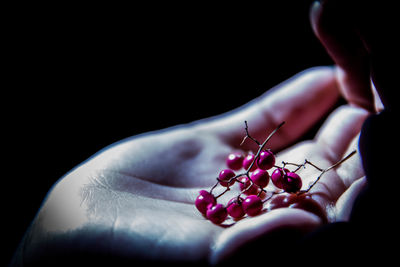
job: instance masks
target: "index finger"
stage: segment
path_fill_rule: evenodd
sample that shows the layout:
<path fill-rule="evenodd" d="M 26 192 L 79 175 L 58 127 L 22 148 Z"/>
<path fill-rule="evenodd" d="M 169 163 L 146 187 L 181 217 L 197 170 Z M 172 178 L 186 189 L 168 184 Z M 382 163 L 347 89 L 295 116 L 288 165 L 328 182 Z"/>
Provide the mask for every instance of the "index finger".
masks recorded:
<path fill-rule="evenodd" d="M 275 151 L 291 144 L 303 135 L 329 111 L 337 101 L 339 96 L 339 92 L 335 77 L 335 72 L 333 67 L 316 67 L 304 71 L 298 74 L 268 91 L 263 95 L 240 108 L 205 121 L 199 122 L 199 127 L 216 134 L 225 142 L 234 147 L 238 148 L 245 134 L 244 125 L 244 121 L 248 121 L 249 131 L 252 136 L 257 140 L 262 141 L 280 124 L 284 121 L 287 123 L 273 136 L 267 146 Z M 246 150 L 250 150 L 258 148 L 253 143 L 249 141 L 239 148 Z"/>

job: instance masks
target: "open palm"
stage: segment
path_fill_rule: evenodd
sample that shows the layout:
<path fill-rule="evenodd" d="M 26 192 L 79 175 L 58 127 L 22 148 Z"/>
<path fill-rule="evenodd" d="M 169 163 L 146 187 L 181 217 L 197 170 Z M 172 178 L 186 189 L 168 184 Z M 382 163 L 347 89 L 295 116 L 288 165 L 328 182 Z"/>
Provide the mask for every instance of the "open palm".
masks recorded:
<path fill-rule="evenodd" d="M 106 255 L 127 260 L 189 261 L 216 262 L 228 256 L 241 246 L 262 235 L 267 235 L 283 225 L 308 231 L 322 224 L 320 218 L 312 213 L 297 209 L 281 208 L 250 218 L 246 218 L 228 227 L 218 226 L 205 219 L 195 208 L 194 201 L 200 189 L 209 189 L 214 183 L 219 171 L 225 167 L 226 156 L 232 151 L 255 150 L 256 146 L 250 141 L 239 147 L 244 134 L 244 121 L 248 120 L 250 133 L 261 142 L 282 120 L 287 122 L 272 138 L 266 146 L 277 153 L 277 163 L 283 160 L 300 163 L 307 159 L 323 168 L 328 167 L 356 148 L 359 130 L 367 114 L 364 110 L 346 105 L 334 110 L 323 125 L 314 140 L 298 142 L 302 135 L 327 114 L 338 99 L 339 94 L 333 68 L 314 68 L 300 74 L 243 107 L 223 115 L 193 123 L 129 138 L 103 150 L 62 178 L 52 189 L 34 221 L 25 240 L 23 256 L 24 263 L 40 261 L 74 261 L 74 255 Z M 317 202 L 328 211 L 330 221 L 346 219 L 346 212 L 356 189 L 361 186 L 363 174 L 358 154 L 338 167 L 326 173 L 311 191 Z M 317 177 L 318 173 L 308 168 L 302 176 L 304 188 Z"/>

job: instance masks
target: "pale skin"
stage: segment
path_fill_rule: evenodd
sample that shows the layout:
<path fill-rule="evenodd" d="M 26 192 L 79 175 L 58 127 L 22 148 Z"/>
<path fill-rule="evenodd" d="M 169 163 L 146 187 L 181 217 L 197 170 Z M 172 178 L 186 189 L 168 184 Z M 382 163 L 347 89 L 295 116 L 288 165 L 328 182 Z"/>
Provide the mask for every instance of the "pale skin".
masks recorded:
<path fill-rule="evenodd" d="M 357 58 L 349 57 L 331 35 L 330 29 L 325 27 L 324 11 L 317 3 L 311 10 L 311 20 L 314 30 L 339 67 L 333 68 L 323 67 L 310 69 L 277 86 L 252 102 L 229 113 L 192 123 L 129 138 L 105 149 L 67 174 L 52 188 L 29 229 L 17 256 L 16 263 L 30 263 L 56 254 L 59 261 L 66 259 L 65 253 L 76 251 L 107 253 L 114 256 L 135 260 L 188 261 L 201 261 L 213 264 L 220 262 L 239 250 L 241 246 L 251 242 L 259 236 L 266 236 L 282 226 L 299 229 L 308 233 L 322 224 L 322 219 L 312 213 L 298 209 L 281 208 L 225 226 L 216 225 L 205 219 L 193 205 L 200 189 L 209 190 L 215 183 L 218 172 L 224 168 L 226 156 L 233 151 L 255 151 L 257 147 L 249 140 L 239 146 L 245 134 L 243 121 L 247 120 L 251 136 L 262 142 L 279 123 L 286 121 L 285 125 L 271 138 L 267 145 L 277 156 L 277 163 L 284 161 L 303 163 L 306 158 L 321 168 L 327 168 L 357 148 L 359 134 L 362 124 L 368 115 L 383 107 L 376 95 L 371 94 L 369 75 L 359 69 L 354 74 L 347 61 L 357 61 Z M 344 221 L 348 220 L 354 200 L 366 183 L 359 152 L 342 164 L 326 173 L 310 192 L 315 200 L 326 210 L 329 222 Z M 322 118 L 326 118 L 314 139 L 299 141 L 302 135 Z M 303 177 L 303 189 L 318 176 L 318 171 L 311 167 L 298 173 Z M 348 104 L 331 110 L 341 94 Z M 225 196 L 217 201 L 226 204 Z M 232 191 L 237 190 L 236 184 Z"/>
<path fill-rule="evenodd" d="M 250 133 L 261 141 L 283 120 L 287 122 L 269 141 L 267 147 L 277 153 L 277 163 L 282 160 L 300 163 L 306 158 L 322 168 L 327 168 L 356 148 L 361 125 L 368 114 L 367 110 L 347 104 L 332 111 L 313 140 L 297 142 L 298 138 L 329 111 L 340 95 L 334 68 L 321 67 L 308 70 L 301 73 L 245 106 L 227 114 L 180 126 L 127 139 L 104 150 L 73 170 L 59 181 L 50 192 L 29 230 L 22 255 L 25 262 L 51 254 L 60 246 L 63 251 L 85 250 L 103 252 L 108 251 L 113 255 L 135 259 L 179 260 L 188 261 L 203 260 L 214 264 L 227 257 L 242 245 L 261 235 L 265 235 L 282 225 L 310 231 L 321 225 L 321 219 L 312 213 L 297 209 L 282 208 L 251 218 L 246 218 L 228 227 L 216 225 L 205 219 L 195 208 L 194 202 L 199 190 L 211 188 L 219 171 L 225 167 L 226 156 L 233 151 L 257 149 L 250 140 L 239 146 L 244 135 L 244 120 L 248 120 Z M 346 220 L 354 197 L 364 185 L 364 175 L 358 153 L 333 170 L 329 171 L 310 191 L 321 206 L 329 207 L 329 221 Z M 318 172 L 308 168 L 312 172 L 302 175 L 304 187 L 317 176 Z M 43 247 L 47 253 L 41 254 Z"/>

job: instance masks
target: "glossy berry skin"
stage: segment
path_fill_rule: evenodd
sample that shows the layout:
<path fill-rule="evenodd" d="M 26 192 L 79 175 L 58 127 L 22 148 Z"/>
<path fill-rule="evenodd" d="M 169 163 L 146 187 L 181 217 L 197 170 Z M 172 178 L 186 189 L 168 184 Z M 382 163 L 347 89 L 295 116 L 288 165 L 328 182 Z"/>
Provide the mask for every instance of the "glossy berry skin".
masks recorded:
<path fill-rule="evenodd" d="M 224 222 L 228 215 L 227 209 L 221 204 L 215 204 L 217 205 L 211 206 L 211 204 L 207 210 L 206 217 L 212 222 L 216 224 L 220 224 L 223 222 Z"/>
<path fill-rule="evenodd" d="M 263 204 L 261 200 L 258 196 L 254 195 L 251 195 L 247 197 L 246 198 L 242 203 L 243 209 L 247 215 L 251 216 L 255 216 L 259 214 L 261 211 L 263 207 Z"/>
<path fill-rule="evenodd" d="M 257 160 L 257 164 L 258 168 L 264 170 L 268 170 L 272 168 L 275 164 L 275 157 L 273 153 L 269 150 L 265 150 L 260 153 L 258 158 Z"/>
<path fill-rule="evenodd" d="M 282 187 L 286 192 L 290 193 L 294 193 L 300 190 L 302 186 L 302 181 L 300 177 L 300 176 L 295 173 L 291 172 L 287 172 L 282 182 Z"/>
<path fill-rule="evenodd" d="M 242 154 L 238 153 L 233 153 L 229 154 L 226 160 L 226 164 L 228 168 L 229 168 L 236 171 L 241 169 L 243 165 L 244 156 Z"/>
<path fill-rule="evenodd" d="M 289 172 L 289 170 L 285 168 L 276 168 L 271 175 L 271 180 L 274 185 L 278 188 L 282 189 L 283 188 L 283 184 L 282 183 L 284 179 L 284 175 Z"/>
<path fill-rule="evenodd" d="M 251 175 L 250 177 L 255 184 L 263 188 L 267 186 L 268 185 L 270 176 L 269 175 L 267 171 L 260 169 L 256 169 Z"/>
<path fill-rule="evenodd" d="M 242 218 L 245 214 L 245 213 L 242 206 L 243 198 L 239 198 L 239 201 L 237 197 L 233 197 L 228 203 L 227 206 L 227 211 L 230 216 L 236 219 Z"/>
<path fill-rule="evenodd" d="M 235 182 L 235 180 L 232 180 L 232 181 L 228 183 L 229 180 L 235 176 L 235 174 L 232 170 L 228 169 L 224 169 L 226 170 L 222 170 L 219 174 L 220 184 L 225 187 L 232 186 Z"/>
<path fill-rule="evenodd" d="M 199 193 L 199 196 L 196 198 L 195 203 L 196 208 L 203 214 L 205 215 L 207 211 L 207 207 L 211 204 L 211 205 L 215 205 L 216 204 L 216 200 L 214 196 L 205 190 L 201 190 Z"/>
<path fill-rule="evenodd" d="M 249 177 L 243 176 L 245 177 L 241 177 L 240 180 L 241 183 L 239 185 L 240 190 L 242 191 L 249 187 L 251 185 L 251 181 L 247 178 Z M 256 195 L 258 193 L 258 189 L 257 185 L 253 184 L 250 188 L 245 191 L 244 190 L 244 194 L 249 195 Z"/>
<path fill-rule="evenodd" d="M 251 165 L 255 158 L 255 155 L 251 153 L 249 154 L 244 158 L 243 163 L 243 165 L 242 163 L 244 169 L 247 170 L 248 170 L 248 169 Z M 257 169 L 257 165 L 255 164 L 253 164 L 253 166 L 250 171 L 253 171 Z"/>

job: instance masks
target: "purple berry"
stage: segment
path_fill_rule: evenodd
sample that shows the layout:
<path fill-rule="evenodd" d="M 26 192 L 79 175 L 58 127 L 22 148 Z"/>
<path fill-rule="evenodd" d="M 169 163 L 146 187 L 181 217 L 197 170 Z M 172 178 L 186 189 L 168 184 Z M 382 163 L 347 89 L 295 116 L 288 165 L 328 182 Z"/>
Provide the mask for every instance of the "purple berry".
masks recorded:
<path fill-rule="evenodd" d="M 251 153 L 249 154 L 244 158 L 243 163 L 243 167 L 245 170 L 249 170 L 248 169 L 251 165 L 255 158 L 255 155 Z M 254 164 L 250 171 L 254 171 L 257 167 L 256 164 Z"/>
<path fill-rule="evenodd" d="M 261 200 L 258 196 L 254 195 L 249 195 L 243 202 L 242 204 L 244 212 L 250 216 L 254 216 L 260 213 L 263 207 L 263 204 Z"/>
<path fill-rule="evenodd" d="M 262 151 L 259 156 L 257 161 L 257 165 L 259 169 L 266 170 L 271 169 L 275 164 L 275 157 L 273 153 L 269 150 L 264 150 L 266 151 Z"/>
<path fill-rule="evenodd" d="M 225 187 L 232 186 L 235 182 L 235 180 L 230 181 L 232 182 L 228 182 L 231 178 L 235 177 L 235 173 L 232 170 L 228 169 L 224 169 L 226 170 L 222 170 L 219 174 L 220 184 Z"/>
<path fill-rule="evenodd" d="M 237 199 L 239 198 L 235 197 L 228 202 L 227 207 L 227 211 L 230 216 L 236 219 L 238 219 L 244 216 L 245 214 L 244 209 L 243 211 L 242 203 L 243 199 L 241 198 Z"/>
<path fill-rule="evenodd" d="M 196 208 L 203 214 L 206 214 L 208 205 L 214 205 L 216 204 L 216 200 L 214 196 L 205 190 L 201 190 L 199 193 L 199 195 L 196 199 L 195 204 Z"/>
<path fill-rule="evenodd" d="M 241 169 L 243 165 L 244 156 L 242 154 L 238 153 L 232 153 L 230 154 L 229 154 L 226 160 L 226 163 L 227 167 L 233 170 L 237 170 L 236 171 Z"/>
<path fill-rule="evenodd" d="M 240 182 L 239 187 L 241 191 L 246 190 L 244 189 L 248 188 L 247 190 L 243 192 L 244 194 L 249 195 L 256 195 L 258 192 L 258 188 L 256 184 L 251 185 L 251 182 L 248 178 L 249 177 L 243 176 L 245 177 L 240 178 Z M 251 186 L 249 189 L 250 184 Z"/>
<path fill-rule="evenodd" d="M 295 173 L 291 172 L 287 172 L 282 182 L 282 187 L 286 192 L 290 193 L 294 193 L 300 190 L 302 186 L 302 181 L 300 177 L 300 176 Z"/>
<path fill-rule="evenodd" d="M 283 186 L 282 182 L 284 178 L 285 174 L 289 172 L 289 170 L 285 168 L 278 168 L 274 170 L 271 176 L 272 183 L 278 188 L 283 188 Z"/>
<path fill-rule="evenodd" d="M 226 208 L 221 204 L 217 204 L 213 206 L 210 205 L 207 211 L 206 215 L 208 219 L 212 222 L 216 224 L 221 224 L 227 217 L 228 213 Z"/>
<path fill-rule="evenodd" d="M 257 169 L 251 174 L 251 178 L 254 183 L 259 186 L 263 188 L 267 186 L 269 182 L 269 175 L 267 171 L 261 169 Z"/>

